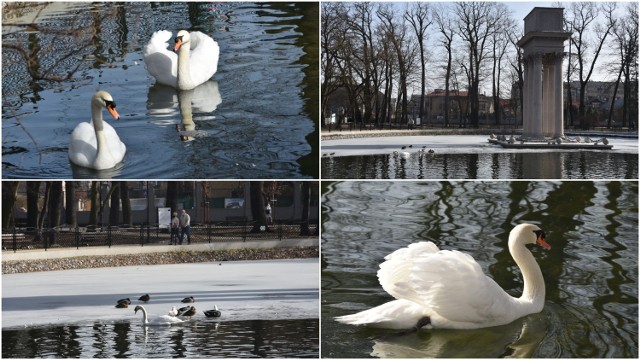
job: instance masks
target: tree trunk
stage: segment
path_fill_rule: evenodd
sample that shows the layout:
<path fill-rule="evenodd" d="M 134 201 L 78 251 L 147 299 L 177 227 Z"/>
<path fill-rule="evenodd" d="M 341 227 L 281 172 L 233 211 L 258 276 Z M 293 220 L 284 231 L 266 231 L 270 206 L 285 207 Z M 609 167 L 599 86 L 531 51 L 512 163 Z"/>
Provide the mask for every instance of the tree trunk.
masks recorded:
<path fill-rule="evenodd" d="M 302 221 L 300 225 L 300 235 L 305 236 L 310 235 L 309 220 L 310 208 L 311 190 L 310 181 L 302 181 L 302 200 L 303 204 L 302 215 Z"/>
<path fill-rule="evenodd" d="M 131 203 L 129 195 L 129 190 L 128 181 L 123 181 L 120 186 L 120 195 L 122 210 L 122 217 L 123 219 L 122 224 L 131 227 L 132 225 L 132 218 Z"/>
<path fill-rule="evenodd" d="M 2 229 L 7 230 L 14 226 L 15 226 L 14 216 L 14 209 L 18 187 L 19 182 L 15 181 L 6 181 L 2 183 Z"/>
<path fill-rule="evenodd" d="M 58 231 L 57 229 L 60 225 L 61 210 L 62 200 L 62 181 L 51 181 L 50 193 L 48 224 L 50 229 L 48 241 L 50 246 L 55 244 L 57 240 L 57 235 Z"/>
<path fill-rule="evenodd" d="M 65 181 L 65 204 L 66 202 L 65 211 L 65 219 L 66 223 L 74 227 L 77 226 L 77 201 L 75 193 L 76 185 L 75 181 Z"/>
<path fill-rule="evenodd" d="M 114 226 L 119 225 L 120 213 L 120 187 L 125 185 L 121 182 L 112 181 L 112 189 L 110 197 L 109 218 L 109 225 Z"/>
<path fill-rule="evenodd" d="M 27 195 L 27 227 L 33 229 L 37 228 L 38 224 L 39 206 L 39 199 L 40 181 L 26 181 Z"/>
<path fill-rule="evenodd" d="M 618 88 L 623 71 L 624 66 L 621 66 L 618 75 L 617 80 L 616 80 L 611 101 L 607 123 L 607 128 L 611 129 L 612 120 L 614 111 L 614 107 L 616 99 L 616 96 Z"/>
<path fill-rule="evenodd" d="M 100 206 L 98 193 L 99 187 L 99 181 L 92 181 L 90 191 L 90 201 L 91 205 L 89 223 L 90 226 L 97 226 L 98 218 L 98 211 Z"/>
<path fill-rule="evenodd" d="M 251 229 L 251 233 L 258 233 L 264 231 L 271 231 L 268 226 L 266 221 L 265 210 L 264 194 L 263 189 L 263 181 L 250 181 L 250 193 L 251 209 L 253 224 L 253 228 Z"/>

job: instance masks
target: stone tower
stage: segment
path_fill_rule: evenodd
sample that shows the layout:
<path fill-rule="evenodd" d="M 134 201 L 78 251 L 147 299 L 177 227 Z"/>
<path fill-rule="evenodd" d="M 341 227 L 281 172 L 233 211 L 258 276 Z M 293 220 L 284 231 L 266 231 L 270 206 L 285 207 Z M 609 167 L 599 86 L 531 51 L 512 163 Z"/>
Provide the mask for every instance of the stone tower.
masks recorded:
<path fill-rule="evenodd" d="M 563 75 L 562 66 L 564 54 L 564 41 L 570 38 L 571 33 L 563 31 L 563 8 L 548 8 L 536 7 L 524 18 L 525 26 L 524 36 L 516 44 L 523 49 L 524 71 L 523 106 L 523 139 L 530 140 L 543 140 L 547 138 L 564 137 L 563 126 Z"/>

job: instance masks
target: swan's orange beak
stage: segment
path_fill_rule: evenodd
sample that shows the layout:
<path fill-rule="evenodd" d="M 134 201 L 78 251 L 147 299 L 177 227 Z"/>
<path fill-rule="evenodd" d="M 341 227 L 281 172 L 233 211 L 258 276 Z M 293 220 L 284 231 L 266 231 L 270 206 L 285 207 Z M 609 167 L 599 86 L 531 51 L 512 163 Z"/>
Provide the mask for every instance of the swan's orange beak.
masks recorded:
<path fill-rule="evenodd" d="M 182 44 L 182 39 L 180 38 L 176 38 L 175 41 L 174 52 L 177 52 L 181 46 Z"/>
<path fill-rule="evenodd" d="M 107 105 L 106 107 L 109 112 L 114 118 L 115 120 L 119 120 L 119 115 L 116 110 L 114 105 L 110 104 L 112 105 Z"/>
<path fill-rule="evenodd" d="M 544 232 L 540 232 L 537 236 L 536 243 L 538 245 L 546 249 L 546 250 L 550 250 L 551 248 L 551 246 L 545 241 L 544 236 Z"/>

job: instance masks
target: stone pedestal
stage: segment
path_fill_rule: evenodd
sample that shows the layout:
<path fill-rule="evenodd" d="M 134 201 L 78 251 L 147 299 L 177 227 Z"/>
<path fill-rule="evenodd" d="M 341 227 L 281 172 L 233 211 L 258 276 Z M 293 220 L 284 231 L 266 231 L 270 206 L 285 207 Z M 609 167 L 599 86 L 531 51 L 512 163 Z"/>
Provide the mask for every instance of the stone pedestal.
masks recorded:
<path fill-rule="evenodd" d="M 536 7 L 525 18 L 525 35 L 517 43 L 523 50 L 524 67 L 523 116 L 523 138 L 529 140 L 543 140 L 547 138 L 556 138 L 564 136 L 562 81 L 562 61 L 564 54 L 564 41 L 570 38 L 571 33 L 562 31 L 563 23 L 563 8 L 544 8 Z"/>

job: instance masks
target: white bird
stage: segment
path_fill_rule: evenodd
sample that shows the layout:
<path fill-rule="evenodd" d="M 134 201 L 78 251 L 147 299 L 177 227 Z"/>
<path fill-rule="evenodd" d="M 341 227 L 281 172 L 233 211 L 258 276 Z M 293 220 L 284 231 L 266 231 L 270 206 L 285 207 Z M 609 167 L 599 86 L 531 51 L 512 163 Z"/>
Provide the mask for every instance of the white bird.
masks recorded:
<path fill-rule="evenodd" d="M 178 315 L 178 311 L 174 305 L 169 312 L 169 316 L 176 317 Z"/>
<path fill-rule="evenodd" d="M 142 320 L 143 325 L 147 326 L 147 325 L 151 326 L 156 325 L 170 325 L 184 322 L 177 318 L 167 315 L 163 315 L 153 319 L 150 322 L 148 319 L 146 310 L 143 306 L 139 305 L 135 307 L 135 314 L 140 309 L 143 313 L 143 322 Z"/>
<path fill-rule="evenodd" d="M 114 128 L 107 123 L 103 121 L 102 112 L 104 106 L 117 121 L 119 119 L 119 115 L 116 110 L 116 105 L 111 95 L 105 91 L 98 91 L 93 96 L 91 102 L 92 118 L 91 122 L 83 122 L 77 125 L 71 134 L 68 152 L 68 155 L 71 162 L 79 166 L 100 170 L 109 169 L 114 167 L 123 160 L 126 150 L 126 146 L 121 141 Z"/>
<path fill-rule="evenodd" d="M 519 224 L 510 232 L 508 244 L 510 253 L 523 274 L 524 282 L 524 289 L 521 297 L 515 298 L 506 293 L 495 281 L 484 274 L 480 266 L 470 255 L 454 250 L 439 250 L 433 242 L 418 242 L 396 251 L 385 257 L 385 262 L 380 265 L 378 277 L 383 289 L 397 299 L 371 309 L 354 314 L 339 317 L 335 320 L 346 324 L 361 325 L 393 329 L 446 328 L 457 329 L 473 329 L 507 324 L 523 316 L 542 311 L 545 299 L 545 284 L 540 268 L 532 254 L 524 245 L 535 243 L 547 249 L 551 248 L 545 241 L 545 233 L 535 224 Z"/>
<path fill-rule="evenodd" d="M 156 82 L 182 90 L 189 90 L 194 88 L 210 79 L 217 70 L 219 54 L 219 47 L 217 42 L 207 35 L 200 32 L 189 32 L 181 29 L 177 34 L 175 39 L 174 52 L 167 50 L 168 42 L 172 36 L 172 32 L 165 30 L 161 30 L 154 33 L 144 49 L 144 59 L 148 72 L 156 78 Z"/>

